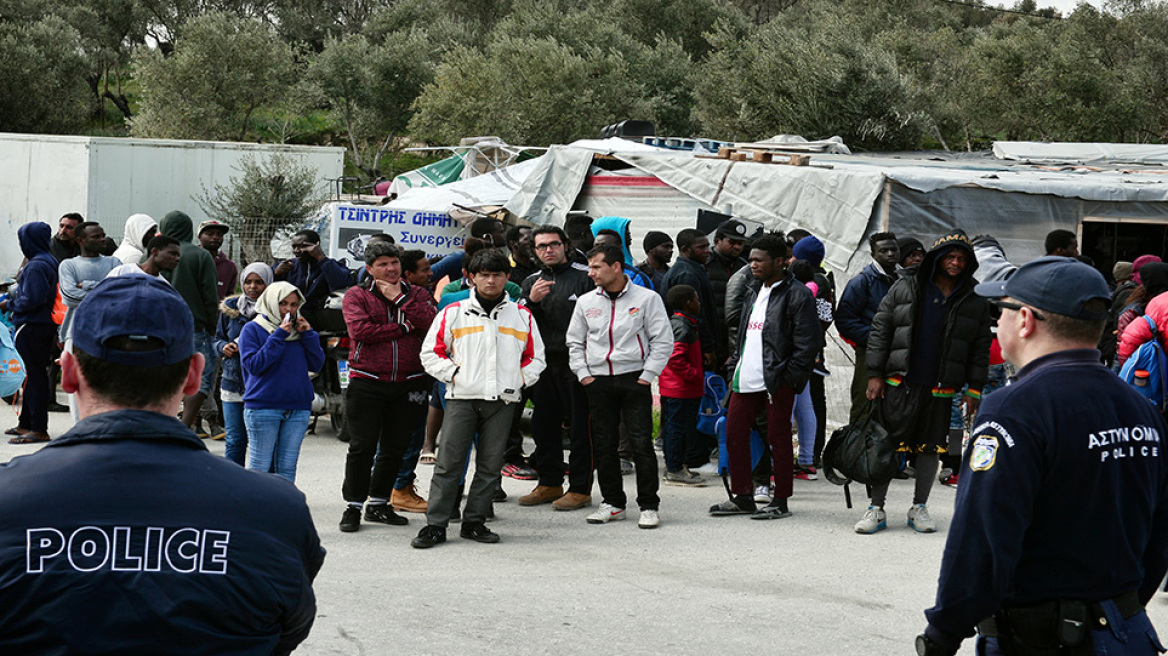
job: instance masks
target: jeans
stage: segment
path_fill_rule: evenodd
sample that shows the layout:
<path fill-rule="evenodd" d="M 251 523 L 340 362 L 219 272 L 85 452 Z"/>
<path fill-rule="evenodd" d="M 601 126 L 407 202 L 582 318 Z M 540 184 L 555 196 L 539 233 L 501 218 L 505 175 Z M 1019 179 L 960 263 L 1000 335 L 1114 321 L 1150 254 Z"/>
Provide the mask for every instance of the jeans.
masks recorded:
<path fill-rule="evenodd" d="M 685 465 L 687 452 L 700 440 L 696 425 L 698 413 L 700 408 L 701 398 L 684 399 L 661 396 L 661 431 L 666 471 L 677 472 Z M 705 450 L 707 463 L 709 452 L 702 443 L 701 448 Z"/>
<path fill-rule="evenodd" d="M 251 470 L 274 473 L 294 482 L 300 449 L 310 421 L 310 410 L 252 409 L 244 409 L 244 420 L 249 438 L 249 455 L 246 467 Z"/>
<path fill-rule="evenodd" d="M 813 465 L 814 457 L 815 438 L 817 429 L 817 420 L 812 402 L 811 388 L 808 384 L 800 393 L 796 395 L 794 401 L 793 418 L 798 426 L 799 447 L 798 452 L 798 464 L 808 466 Z M 780 467 L 775 471 L 781 471 Z"/>
<path fill-rule="evenodd" d="M 406 449 L 402 457 L 401 467 L 394 485 L 394 490 L 404 490 L 411 487 L 416 479 L 416 469 L 420 456 L 425 437 L 425 415 L 423 411 L 421 422 L 417 422 L 413 431 Z"/>
<path fill-rule="evenodd" d="M 14 336 L 15 347 L 24 362 L 26 374 L 23 398 L 23 406 L 19 416 L 18 426 L 31 431 L 48 433 L 48 408 L 53 399 L 53 384 L 49 378 L 48 373 L 57 339 L 57 327 L 52 324 L 28 323 L 18 327 Z"/>
<path fill-rule="evenodd" d="M 418 426 L 425 421 L 428 381 L 424 378 L 416 381 L 396 383 L 353 377 L 346 392 L 345 411 L 350 439 L 345 465 L 345 478 L 341 490 L 346 502 L 362 503 L 369 497 L 384 499 L 390 498 L 402 467 L 403 457 Z"/>
<path fill-rule="evenodd" d="M 244 404 L 240 402 L 222 402 L 222 412 L 225 424 L 225 457 L 242 466 L 246 466 L 246 460 L 248 444 L 248 435 L 244 417 Z"/>
<path fill-rule="evenodd" d="M 564 479 L 562 429 L 563 416 L 570 413 L 571 420 L 568 491 L 588 495 L 592 493 L 594 464 L 593 455 L 593 440 L 590 429 L 589 400 L 584 389 L 567 365 L 548 365 L 533 389 L 534 406 L 532 429 L 536 449 L 532 459 L 539 476 L 538 485 L 553 487 L 562 486 Z"/>
<path fill-rule="evenodd" d="M 766 392 L 744 393 L 732 392 L 730 400 L 726 428 L 726 438 L 732 493 L 736 495 L 746 495 L 752 492 L 752 476 L 750 442 L 751 429 L 759 412 L 765 407 L 767 414 L 767 439 L 770 444 L 775 470 L 775 499 L 789 498 L 793 493 L 793 476 L 787 473 L 793 460 L 791 424 L 790 420 L 795 392 L 784 384 L 773 395 Z"/>
<path fill-rule="evenodd" d="M 514 414 L 513 404 L 497 401 L 448 399 L 441 436 L 442 444 L 432 476 L 426 524 L 446 528 L 456 504 L 460 488 L 459 481 L 463 475 L 469 459 L 470 448 L 478 435 L 474 478 L 471 483 L 463 516 L 464 527 L 467 523 L 484 523 L 491 506 L 493 493 L 499 486 L 509 430 Z"/>
<path fill-rule="evenodd" d="M 595 445 L 597 479 L 604 502 L 621 509 L 627 506 L 627 498 L 624 491 L 618 451 L 622 419 L 626 428 L 636 474 L 638 508 L 645 510 L 658 510 L 660 501 L 658 496 L 659 484 L 656 456 L 652 444 L 652 387 L 638 382 L 641 372 L 610 376 L 598 376 L 585 389 L 589 401 Z"/>
<path fill-rule="evenodd" d="M 205 366 L 202 374 L 199 391 L 205 397 L 210 398 L 213 391 L 219 354 L 214 347 L 214 336 L 197 329 L 194 334 L 195 348 L 196 352 L 202 353 L 205 359 Z"/>
<path fill-rule="evenodd" d="M 849 422 L 854 423 L 859 421 L 868 402 L 866 395 L 868 380 L 866 361 L 866 347 L 855 347 L 855 367 L 850 390 L 852 403 Z"/>

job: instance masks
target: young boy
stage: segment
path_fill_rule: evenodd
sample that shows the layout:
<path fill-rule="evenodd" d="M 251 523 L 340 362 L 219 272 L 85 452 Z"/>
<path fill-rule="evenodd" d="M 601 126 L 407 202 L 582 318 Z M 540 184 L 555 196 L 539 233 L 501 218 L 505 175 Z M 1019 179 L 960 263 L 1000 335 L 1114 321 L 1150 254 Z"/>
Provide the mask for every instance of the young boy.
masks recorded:
<path fill-rule="evenodd" d="M 696 428 L 701 399 L 704 393 L 704 379 L 701 346 L 698 329 L 701 307 L 699 295 L 692 286 L 678 285 L 668 290 L 666 298 L 671 315 L 670 321 L 673 333 L 674 345 L 669 361 L 659 378 L 661 405 L 661 428 L 666 470 L 663 478 L 666 485 L 704 486 L 705 482 L 702 476 L 689 470 L 684 464 L 686 451 L 701 447 Z"/>
<path fill-rule="evenodd" d="M 446 529 L 457 502 L 460 478 L 465 468 L 471 445 L 478 433 L 475 474 L 470 489 L 459 537 L 485 543 L 499 543 L 500 537 L 485 526 L 493 494 L 499 484 L 508 436 L 515 413 L 513 405 L 521 400 L 523 387 L 535 384 L 545 366 L 543 344 L 537 326 L 529 311 L 510 300 L 505 292 L 510 266 L 507 256 L 495 249 L 486 249 L 472 256 L 467 268 L 473 291 L 468 299 L 448 305 L 434 320 L 422 346 L 421 359 L 426 372 L 446 385 L 446 408 L 443 422 L 442 441 L 432 479 L 426 525 L 411 543 L 414 548 L 428 548 L 446 541 Z"/>

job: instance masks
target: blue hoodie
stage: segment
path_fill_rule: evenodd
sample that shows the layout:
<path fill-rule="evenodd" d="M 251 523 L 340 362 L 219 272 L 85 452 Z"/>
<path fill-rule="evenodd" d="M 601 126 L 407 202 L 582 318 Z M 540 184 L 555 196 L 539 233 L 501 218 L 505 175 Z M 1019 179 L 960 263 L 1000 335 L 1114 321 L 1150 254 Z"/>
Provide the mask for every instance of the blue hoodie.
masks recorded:
<path fill-rule="evenodd" d="M 36 222 L 23 225 L 18 230 L 18 238 L 21 249 L 28 261 L 18 276 L 18 287 L 8 306 L 12 313 L 12 322 L 16 326 L 27 324 L 53 324 L 52 311 L 56 300 L 58 279 L 58 261 L 51 255 L 50 248 L 52 229 L 47 223 Z"/>
<path fill-rule="evenodd" d="M 622 217 L 600 217 L 590 225 L 594 236 L 602 229 L 610 229 L 621 235 L 621 242 L 624 259 L 623 270 L 635 284 L 651 290 L 655 290 L 654 286 L 649 278 L 642 273 L 635 265 L 628 244 L 629 228 L 630 220 Z"/>

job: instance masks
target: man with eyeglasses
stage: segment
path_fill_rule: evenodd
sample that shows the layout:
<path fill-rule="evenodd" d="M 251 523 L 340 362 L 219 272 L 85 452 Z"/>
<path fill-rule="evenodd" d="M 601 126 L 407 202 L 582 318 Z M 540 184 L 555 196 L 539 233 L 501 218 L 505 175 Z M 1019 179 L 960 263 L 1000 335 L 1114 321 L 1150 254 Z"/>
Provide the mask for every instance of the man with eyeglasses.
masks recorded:
<path fill-rule="evenodd" d="M 537 448 L 530 460 L 538 473 L 538 483 L 532 492 L 519 498 L 518 503 L 524 507 L 551 503 L 556 510 L 571 510 L 591 506 L 591 492 L 593 485 L 593 450 L 589 426 L 588 400 L 584 388 L 570 368 L 566 335 L 578 298 L 595 288 L 587 267 L 570 261 L 568 254 L 572 245 L 564 231 L 556 226 L 540 226 L 532 232 L 533 249 L 542 267 L 523 282 L 522 302 L 531 312 L 543 337 L 547 367 L 533 390 L 534 410 L 532 420 L 532 434 Z M 570 450 L 567 494 L 563 490 L 564 476 L 562 421 L 566 414 L 570 419 Z"/>
<path fill-rule="evenodd" d="M 967 417 L 976 414 L 989 363 L 992 318 L 989 302 L 975 294 L 973 275 L 978 265 L 969 238 L 959 229 L 938 239 L 922 261 L 916 275 L 898 280 L 883 299 L 873 319 L 866 352 L 868 376 L 867 399 L 878 403 L 879 417 L 899 451 L 917 454 L 914 500 L 908 512 L 908 526 L 921 533 L 936 532 L 936 523 L 928 513 L 927 502 L 936 476 L 940 454 L 946 451 L 952 400 L 968 384 L 964 400 Z M 871 505 L 853 529 L 860 534 L 873 534 L 887 527 L 884 506 L 889 484 L 871 487 Z"/>
<path fill-rule="evenodd" d="M 1166 427 L 1156 408 L 1101 364 L 1097 344 L 1105 324 L 1110 301 L 1108 286 L 1101 273 L 1071 258 L 1047 256 L 1021 266 L 1008 280 L 979 284 L 975 291 L 1001 308 L 997 331 L 1004 358 L 1020 369 L 1011 384 L 986 399 L 979 412 L 964 458 L 955 511 L 941 566 L 935 605 L 925 612 L 929 625 L 916 642 L 917 653 L 926 656 L 954 655 L 964 639 L 979 631 L 977 654 L 1106 654 L 1149 655 L 1161 652 L 1160 643 L 1144 609 L 1168 571 L 1168 457 L 1162 441 Z"/>

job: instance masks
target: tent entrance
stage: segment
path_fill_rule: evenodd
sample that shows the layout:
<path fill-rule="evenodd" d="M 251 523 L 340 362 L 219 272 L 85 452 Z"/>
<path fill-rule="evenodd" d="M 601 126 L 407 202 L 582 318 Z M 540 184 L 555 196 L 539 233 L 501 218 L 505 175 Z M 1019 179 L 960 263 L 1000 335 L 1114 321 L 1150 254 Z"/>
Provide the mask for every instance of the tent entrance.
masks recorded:
<path fill-rule="evenodd" d="M 1084 217 L 1080 230 L 1079 240 L 1081 253 L 1095 260 L 1096 267 L 1110 279 L 1112 267 L 1116 261 L 1133 262 L 1138 256 L 1150 254 L 1162 257 L 1168 250 L 1168 219 L 1141 217 Z"/>

